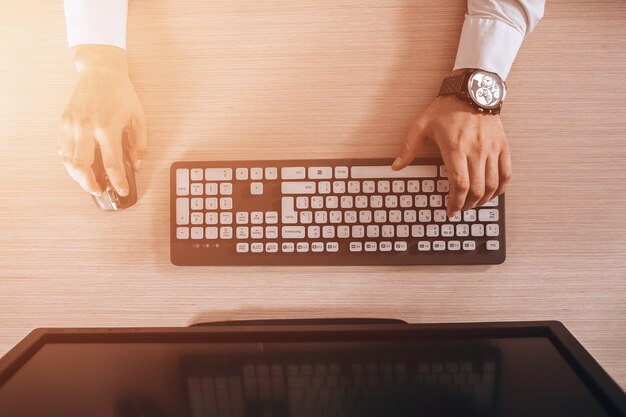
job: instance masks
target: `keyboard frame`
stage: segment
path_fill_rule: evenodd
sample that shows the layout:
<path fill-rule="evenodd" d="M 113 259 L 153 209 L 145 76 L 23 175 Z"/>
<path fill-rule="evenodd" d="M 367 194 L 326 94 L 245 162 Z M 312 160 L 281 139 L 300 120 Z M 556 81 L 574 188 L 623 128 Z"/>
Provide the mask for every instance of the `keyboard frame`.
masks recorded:
<path fill-rule="evenodd" d="M 412 238 L 361 238 L 353 240 L 365 241 L 406 240 L 408 244 L 407 252 L 364 252 L 352 252 L 340 250 L 340 252 L 326 252 L 284 253 L 280 250 L 276 253 L 243 253 L 221 254 L 217 256 L 203 256 L 202 252 L 214 249 L 221 239 L 209 241 L 205 239 L 197 240 L 176 240 L 176 168 L 233 168 L 233 183 L 236 168 L 277 167 L 279 174 L 276 180 L 261 180 L 264 184 L 264 194 L 277 196 L 276 205 L 279 216 L 279 228 L 282 224 L 280 220 L 280 198 L 282 194 L 280 190 L 280 168 L 287 166 L 324 166 L 391 165 L 393 158 L 352 158 L 347 159 L 240 160 L 218 161 L 174 161 L 170 167 L 170 259 L 172 264 L 178 266 L 319 266 L 430 265 L 478 265 L 501 264 L 506 259 L 505 196 L 501 195 L 498 202 L 500 235 L 496 238 L 500 241 L 500 248 L 496 251 L 487 251 L 483 246 L 474 251 L 438 251 L 418 252 L 415 244 L 420 240 L 451 240 L 447 238 Z M 443 165 L 442 158 L 416 158 L 410 165 Z M 352 238 L 318 239 L 291 239 L 292 242 L 305 241 L 328 241 L 349 242 Z M 279 237 L 273 240 L 280 243 L 285 240 Z M 487 240 L 485 236 L 474 240 Z M 306 179 L 301 181 L 320 181 Z M 233 236 L 232 242 L 238 242 Z M 232 202 L 236 202 L 234 194 Z M 240 210 L 232 209 L 233 213 Z M 434 180 L 443 178 L 438 176 Z M 436 223 L 432 221 L 424 224 Z M 347 177 L 346 182 L 352 179 Z"/>

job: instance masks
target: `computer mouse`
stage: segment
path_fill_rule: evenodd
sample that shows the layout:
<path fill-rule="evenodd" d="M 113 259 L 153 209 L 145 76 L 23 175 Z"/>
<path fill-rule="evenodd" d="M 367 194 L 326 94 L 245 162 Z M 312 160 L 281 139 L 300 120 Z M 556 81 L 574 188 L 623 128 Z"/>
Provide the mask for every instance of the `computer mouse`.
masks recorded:
<path fill-rule="evenodd" d="M 105 191 L 99 196 L 92 196 L 96 204 L 101 210 L 110 211 L 119 211 L 133 206 L 137 201 L 137 192 L 134 171 L 128 156 L 128 148 L 124 142 L 123 149 L 123 164 L 125 169 L 127 181 L 129 185 L 129 192 L 127 196 L 120 196 L 111 184 L 104 168 L 100 148 L 96 147 L 92 168 L 97 181 Z"/>

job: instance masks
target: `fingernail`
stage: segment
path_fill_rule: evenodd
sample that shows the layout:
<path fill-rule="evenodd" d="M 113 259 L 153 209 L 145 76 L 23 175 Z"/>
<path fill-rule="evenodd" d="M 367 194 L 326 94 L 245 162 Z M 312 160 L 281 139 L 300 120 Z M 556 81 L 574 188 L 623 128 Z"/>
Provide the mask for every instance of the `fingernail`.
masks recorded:
<path fill-rule="evenodd" d="M 119 194 L 124 197 L 128 195 L 128 190 L 124 189 L 119 189 Z"/>
<path fill-rule="evenodd" d="M 140 169 L 142 162 L 141 160 L 137 160 L 135 164 L 137 172 Z"/>

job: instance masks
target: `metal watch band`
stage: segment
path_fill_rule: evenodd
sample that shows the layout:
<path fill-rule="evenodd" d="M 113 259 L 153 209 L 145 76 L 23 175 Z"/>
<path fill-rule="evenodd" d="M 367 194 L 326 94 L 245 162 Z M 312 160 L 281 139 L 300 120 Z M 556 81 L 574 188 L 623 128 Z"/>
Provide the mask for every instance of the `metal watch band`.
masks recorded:
<path fill-rule="evenodd" d="M 463 87 L 463 84 L 466 78 L 467 73 L 463 73 L 458 75 L 446 78 L 443 81 L 438 95 L 444 95 L 455 94 L 461 92 Z"/>

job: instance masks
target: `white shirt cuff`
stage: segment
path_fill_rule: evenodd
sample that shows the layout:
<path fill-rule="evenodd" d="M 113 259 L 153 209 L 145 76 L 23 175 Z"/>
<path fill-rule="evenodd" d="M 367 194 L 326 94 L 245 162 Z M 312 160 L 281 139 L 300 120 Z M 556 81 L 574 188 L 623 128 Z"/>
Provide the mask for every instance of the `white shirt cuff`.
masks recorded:
<path fill-rule="evenodd" d="M 82 44 L 96 44 L 116 46 L 122 49 L 126 49 L 126 29 L 128 5 L 128 0 L 64 0 L 68 43 L 70 48 Z"/>
<path fill-rule="evenodd" d="M 519 30 L 500 20 L 492 18 L 478 17 L 466 15 L 458 48 L 454 69 L 475 68 L 497 73 L 502 79 L 506 79 L 520 47 L 524 39 L 524 35 Z"/>

